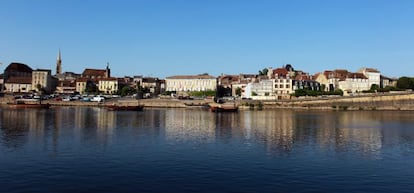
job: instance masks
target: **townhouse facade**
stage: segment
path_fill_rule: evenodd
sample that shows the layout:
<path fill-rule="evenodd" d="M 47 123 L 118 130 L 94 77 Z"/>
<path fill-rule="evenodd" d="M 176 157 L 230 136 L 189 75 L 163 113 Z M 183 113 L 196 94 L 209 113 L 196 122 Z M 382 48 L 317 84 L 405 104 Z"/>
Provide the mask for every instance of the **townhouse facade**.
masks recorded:
<path fill-rule="evenodd" d="M 15 62 L 10 64 L 5 68 L 3 76 L 3 80 L 4 84 L 3 88 L 3 92 L 8 93 L 28 93 L 32 91 L 32 74 L 33 70 L 27 65 L 22 63 L 15 63 Z"/>
<path fill-rule="evenodd" d="M 4 86 L 4 92 L 7 93 L 29 93 L 33 90 L 32 85 L 32 78 L 30 77 L 9 77 L 5 83 Z"/>
<path fill-rule="evenodd" d="M 118 79 L 116 78 L 101 78 L 99 79 L 98 80 L 98 90 L 103 93 L 108 94 L 116 94 L 117 90 L 118 92 L 119 86 Z"/>
<path fill-rule="evenodd" d="M 203 74 L 199 75 L 185 75 L 171 76 L 166 78 L 165 81 L 166 87 L 166 91 L 185 92 L 197 91 L 201 91 L 216 90 L 217 86 L 217 81 L 216 77 L 208 75 L 209 74 Z"/>
<path fill-rule="evenodd" d="M 58 84 L 58 79 L 52 76 L 51 71 L 52 70 L 42 69 L 37 69 L 32 72 L 32 83 L 31 83 L 33 88 L 36 92 L 43 91 L 48 92 L 46 93 L 51 93 L 55 91 L 56 87 Z"/>
<path fill-rule="evenodd" d="M 361 68 L 358 72 L 363 74 L 364 76 L 368 78 L 368 82 L 370 89 L 372 85 L 375 85 L 380 86 L 381 84 L 381 72 L 376 69 L 372 68 L 368 68 L 364 67 L 365 68 Z"/>
<path fill-rule="evenodd" d="M 354 93 L 363 91 L 371 89 L 370 88 L 370 83 L 368 78 L 362 73 L 352 73 L 345 70 L 339 69 L 335 69 L 337 70 L 329 71 L 325 71 L 322 73 L 318 73 L 315 75 L 316 79 L 315 80 L 321 84 L 324 89 L 324 91 L 334 91 L 338 89 L 339 89 L 345 92 L 344 94 L 350 93 Z"/>
<path fill-rule="evenodd" d="M 293 67 L 289 66 L 280 68 L 272 69 L 270 68 L 268 71 L 268 76 L 273 82 L 273 92 L 277 99 L 287 99 L 294 93 L 293 86 L 293 80 L 291 77 L 293 73 L 292 74 Z"/>

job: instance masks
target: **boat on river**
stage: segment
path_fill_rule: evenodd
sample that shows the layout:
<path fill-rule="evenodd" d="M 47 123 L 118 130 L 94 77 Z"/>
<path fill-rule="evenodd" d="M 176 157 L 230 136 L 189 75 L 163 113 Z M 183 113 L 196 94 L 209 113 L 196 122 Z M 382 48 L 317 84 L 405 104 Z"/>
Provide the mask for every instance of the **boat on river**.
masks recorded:
<path fill-rule="evenodd" d="M 106 105 L 106 109 L 113 111 L 143 111 L 144 107 L 144 105 L 122 105 L 113 104 L 109 105 Z"/>
<path fill-rule="evenodd" d="M 208 108 L 210 107 L 208 103 L 184 103 L 185 107 L 194 108 Z"/>
<path fill-rule="evenodd" d="M 31 101 L 17 100 L 13 103 L 7 103 L 7 104 L 9 108 L 18 109 L 25 109 L 29 108 L 40 109 L 46 109 L 50 108 L 51 105 L 50 104 L 46 104 L 42 103 L 39 101 Z"/>
<path fill-rule="evenodd" d="M 212 103 L 214 104 L 210 104 L 210 111 L 213 112 L 237 112 L 238 110 L 238 105 L 237 107 L 236 103 L 222 103 L 224 104 Z"/>

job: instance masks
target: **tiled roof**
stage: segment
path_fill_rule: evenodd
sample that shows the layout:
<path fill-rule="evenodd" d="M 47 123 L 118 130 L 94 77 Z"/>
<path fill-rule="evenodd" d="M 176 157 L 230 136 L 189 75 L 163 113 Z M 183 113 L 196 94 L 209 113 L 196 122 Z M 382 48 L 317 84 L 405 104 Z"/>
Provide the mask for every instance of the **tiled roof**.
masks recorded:
<path fill-rule="evenodd" d="M 324 71 L 324 74 L 328 79 L 333 78 L 339 79 L 344 81 L 347 76 L 349 72 L 347 70 L 341 69 L 337 69 L 333 71 Z"/>
<path fill-rule="evenodd" d="M 143 79 L 142 77 L 142 82 L 147 83 L 156 83 L 158 80 L 158 78 L 150 77 L 144 77 Z"/>
<path fill-rule="evenodd" d="M 364 74 L 360 73 L 348 73 L 347 78 L 363 79 L 368 79 Z"/>
<path fill-rule="evenodd" d="M 219 77 L 221 83 L 224 84 L 229 84 L 234 82 L 238 82 L 240 79 L 238 75 L 223 75 Z"/>
<path fill-rule="evenodd" d="M 346 70 L 341 69 L 337 69 L 333 71 L 324 71 L 324 73 L 323 74 L 329 79 L 333 78 L 338 79 L 342 81 L 348 78 L 366 79 L 368 78 L 363 74 L 361 73 L 355 73 L 349 72 Z"/>
<path fill-rule="evenodd" d="M 6 80 L 6 83 L 23 84 L 31 84 L 32 82 L 32 77 L 10 77 Z"/>
<path fill-rule="evenodd" d="M 380 79 L 394 80 L 398 80 L 395 78 L 390 78 L 386 76 L 382 75 L 380 75 Z"/>
<path fill-rule="evenodd" d="M 31 73 L 33 71 L 28 65 L 21 63 L 12 63 L 4 70 L 7 71 L 11 71 L 26 72 Z"/>
<path fill-rule="evenodd" d="M 364 71 L 369 72 L 375 73 L 379 73 L 381 72 L 376 69 L 372 68 L 363 68 L 358 71 L 360 72 Z"/>
<path fill-rule="evenodd" d="M 116 81 L 119 79 L 112 77 L 114 78 L 100 78 L 96 80 L 100 81 Z"/>
<path fill-rule="evenodd" d="M 78 78 L 77 77 L 76 82 L 86 82 L 90 79 L 88 78 Z"/>
<path fill-rule="evenodd" d="M 276 75 L 277 74 L 279 76 L 285 76 L 289 73 L 288 72 L 285 68 L 278 68 L 273 70 L 273 74 Z"/>
<path fill-rule="evenodd" d="M 372 68 L 366 68 L 367 73 L 368 72 L 372 72 L 379 73 L 381 72 L 376 69 Z"/>
<path fill-rule="evenodd" d="M 295 78 L 295 80 L 308 80 L 306 81 L 312 80 L 310 76 L 305 74 L 298 74 Z"/>
<path fill-rule="evenodd" d="M 82 74 L 83 77 L 93 77 L 91 76 L 98 77 L 105 77 L 106 75 L 106 70 L 98 69 L 85 69 L 83 73 Z"/>
<path fill-rule="evenodd" d="M 205 75 L 180 75 L 167 77 L 166 79 L 214 79 L 216 78 L 207 74 Z"/>

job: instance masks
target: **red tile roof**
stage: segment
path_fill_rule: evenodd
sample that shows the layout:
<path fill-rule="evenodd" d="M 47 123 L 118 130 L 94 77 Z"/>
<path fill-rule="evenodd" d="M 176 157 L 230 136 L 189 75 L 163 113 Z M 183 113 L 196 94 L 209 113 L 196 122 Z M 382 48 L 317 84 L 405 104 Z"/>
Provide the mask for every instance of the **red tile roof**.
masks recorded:
<path fill-rule="evenodd" d="M 88 78 L 78 78 L 77 77 L 76 82 L 86 82 L 90 79 Z"/>
<path fill-rule="evenodd" d="M 96 77 L 94 78 L 101 77 L 105 77 L 106 75 L 106 70 L 98 69 L 85 69 L 83 73 L 82 72 L 82 77 Z"/>
<path fill-rule="evenodd" d="M 33 71 L 28 65 L 21 63 L 10 63 L 12 64 L 8 64 L 10 65 L 6 67 L 5 71 L 9 72 L 10 71 L 26 72 L 31 73 Z"/>
<path fill-rule="evenodd" d="M 31 84 L 32 82 L 32 77 L 10 77 L 6 80 L 6 83 L 23 84 Z"/>

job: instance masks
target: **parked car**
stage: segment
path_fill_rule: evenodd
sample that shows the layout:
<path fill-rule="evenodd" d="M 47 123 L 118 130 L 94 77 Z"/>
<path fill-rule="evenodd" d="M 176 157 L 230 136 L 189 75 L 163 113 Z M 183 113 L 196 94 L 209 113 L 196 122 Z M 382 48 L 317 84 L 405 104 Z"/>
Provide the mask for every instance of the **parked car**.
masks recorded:
<path fill-rule="evenodd" d="M 92 98 L 91 101 L 96 102 L 102 102 L 106 99 L 102 96 L 96 96 Z"/>
<path fill-rule="evenodd" d="M 72 101 L 72 98 L 68 96 L 69 97 L 65 97 L 61 100 L 64 101 Z"/>
<path fill-rule="evenodd" d="M 91 100 L 91 98 L 87 97 L 83 97 L 82 96 L 81 101 L 86 102 L 90 102 Z"/>

